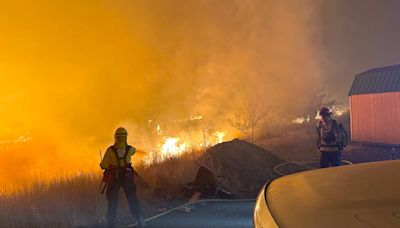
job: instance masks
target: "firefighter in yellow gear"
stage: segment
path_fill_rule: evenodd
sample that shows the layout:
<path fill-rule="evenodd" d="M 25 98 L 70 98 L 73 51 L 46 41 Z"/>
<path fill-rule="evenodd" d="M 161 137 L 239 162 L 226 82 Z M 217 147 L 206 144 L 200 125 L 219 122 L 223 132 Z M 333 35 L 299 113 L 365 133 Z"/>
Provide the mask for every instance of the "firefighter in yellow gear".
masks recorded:
<path fill-rule="evenodd" d="M 100 164 L 100 168 L 105 169 L 103 179 L 106 185 L 106 197 L 108 201 L 107 212 L 107 221 L 109 227 L 114 227 L 116 224 L 116 219 L 120 188 L 122 187 L 128 200 L 129 207 L 132 213 L 138 220 L 139 227 L 144 227 L 144 222 L 140 204 L 136 194 L 135 173 L 131 163 L 131 158 L 135 153 L 135 148 L 127 144 L 127 137 L 128 133 L 125 128 L 120 127 L 116 130 L 114 135 L 115 141 L 114 145 L 110 146 L 107 150 Z"/>

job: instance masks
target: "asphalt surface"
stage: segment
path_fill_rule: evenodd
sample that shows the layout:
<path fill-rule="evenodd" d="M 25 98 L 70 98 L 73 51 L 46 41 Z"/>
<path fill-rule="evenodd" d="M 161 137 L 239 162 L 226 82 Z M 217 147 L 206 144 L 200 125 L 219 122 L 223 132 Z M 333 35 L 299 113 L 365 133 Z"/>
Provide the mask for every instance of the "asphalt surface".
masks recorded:
<path fill-rule="evenodd" d="M 240 228 L 253 227 L 253 212 L 255 201 L 248 201 L 244 202 L 210 202 L 194 204 L 195 209 L 188 212 L 181 210 L 174 211 L 151 221 L 146 223 L 146 227 L 153 228 L 170 228 L 190 227 L 193 228 L 209 228 L 218 227 Z"/>

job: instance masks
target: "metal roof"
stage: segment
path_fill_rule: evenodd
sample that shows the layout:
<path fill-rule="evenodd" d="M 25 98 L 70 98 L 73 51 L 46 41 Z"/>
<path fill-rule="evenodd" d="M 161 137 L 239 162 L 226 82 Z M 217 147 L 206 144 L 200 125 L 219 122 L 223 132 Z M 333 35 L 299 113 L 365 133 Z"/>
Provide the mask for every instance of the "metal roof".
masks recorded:
<path fill-rule="evenodd" d="M 351 88 L 349 92 L 349 96 L 360 94 L 382 93 L 389 92 L 400 92 L 400 63 L 399 65 L 395 65 L 371 69 L 362 73 L 356 75 Z"/>

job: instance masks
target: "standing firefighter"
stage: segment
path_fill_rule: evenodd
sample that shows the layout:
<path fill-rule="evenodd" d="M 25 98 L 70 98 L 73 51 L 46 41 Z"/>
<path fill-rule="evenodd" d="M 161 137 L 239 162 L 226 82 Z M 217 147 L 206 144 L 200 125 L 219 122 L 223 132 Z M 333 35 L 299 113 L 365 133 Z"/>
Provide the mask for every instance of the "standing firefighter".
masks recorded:
<path fill-rule="evenodd" d="M 338 124 L 335 120 L 331 119 L 331 111 L 326 107 L 320 108 L 319 115 L 321 116 L 321 120 L 317 129 L 316 136 L 317 134 L 317 146 L 320 153 L 320 167 L 323 168 L 331 166 L 337 166 L 341 165 L 341 153 L 346 143 L 347 145 L 347 137 L 345 143 L 344 138 L 344 134 Z"/>
<path fill-rule="evenodd" d="M 135 176 L 135 172 L 131 164 L 131 158 L 135 153 L 135 148 L 127 144 L 127 131 L 123 128 L 118 128 L 115 133 L 115 143 L 108 148 L 100 164 L 101 168 L 105 170 L 103 178 L 107 188 L 106 191 L 106 197 L 108 201 L 107 216 L 107 221 L 109 226 L 112 227 L 116 225 L 116 219 L 119 197 L 119 193 L 120 187 L 122 187 L 128 200 L 129 207 L 132 213 L 138 220 L 139 227 L 144 227 L 144 222 L 139 201 L 136 194 L 136 186 L 134 180 Z"/>

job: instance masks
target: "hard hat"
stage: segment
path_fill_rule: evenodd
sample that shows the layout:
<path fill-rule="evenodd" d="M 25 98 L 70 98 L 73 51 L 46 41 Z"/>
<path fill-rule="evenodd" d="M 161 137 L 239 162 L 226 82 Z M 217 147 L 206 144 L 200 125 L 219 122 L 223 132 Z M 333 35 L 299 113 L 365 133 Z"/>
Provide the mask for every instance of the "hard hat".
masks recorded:
<path fill-rule="evenodd" d="M 121 127 L 117 129 L 116 128 L 115 135 L 115 136 L 120 135 L 127 135 L 128 133 L 126 129 L 122 127 Z"/>
<path fill-rule="evenodd" d="M 328 116 L 332 114 L 332 113 L 328 107 L 322 107 L 319 111 L 319 115 L 322 116 Z"/>

